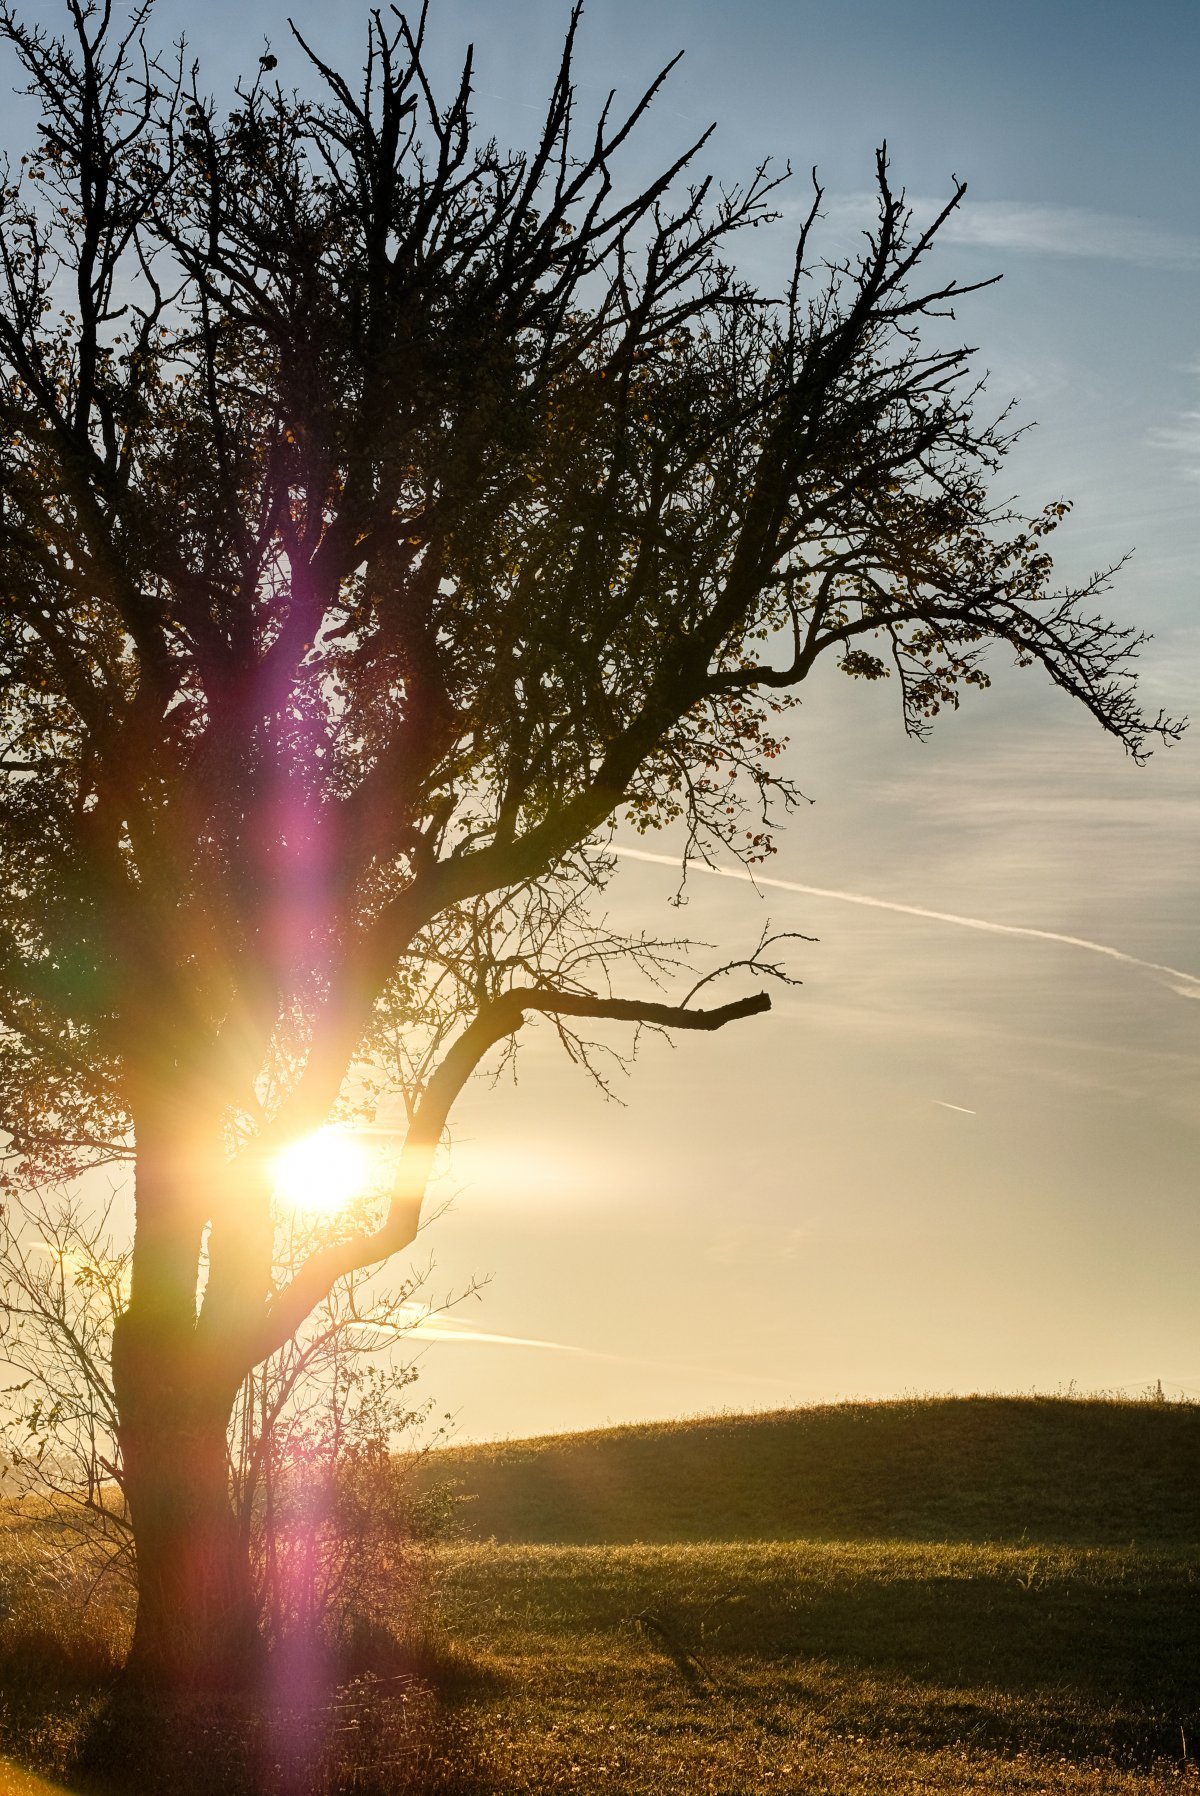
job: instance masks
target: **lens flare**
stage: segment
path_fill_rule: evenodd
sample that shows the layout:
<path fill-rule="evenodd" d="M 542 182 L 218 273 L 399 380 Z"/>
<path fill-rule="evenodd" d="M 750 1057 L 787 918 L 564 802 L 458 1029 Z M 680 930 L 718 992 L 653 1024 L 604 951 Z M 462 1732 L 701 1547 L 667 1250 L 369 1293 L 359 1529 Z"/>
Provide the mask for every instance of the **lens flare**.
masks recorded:
<path fill-rule="evenodd" d="M 346 1207 L 365 1191 L 371 1180 L 371 1157 L 363 1143 L 348 1131 L 330 1127 L 295 1141 L 280 1152 L 275 1161 L 274 1185 L 277 1202 L 289 1208 L 311 1214 L 332 1214 Z"/>

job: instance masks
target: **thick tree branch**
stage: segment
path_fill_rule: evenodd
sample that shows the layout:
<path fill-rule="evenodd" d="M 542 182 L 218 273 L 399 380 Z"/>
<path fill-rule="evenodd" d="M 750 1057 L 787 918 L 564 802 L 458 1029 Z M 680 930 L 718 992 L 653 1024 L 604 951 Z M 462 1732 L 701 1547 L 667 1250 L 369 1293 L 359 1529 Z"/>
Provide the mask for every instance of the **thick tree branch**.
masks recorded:
<path fill-rule="evenodd" d="M 409 1130 L 396 1175 L 394 1192 L 384 1224 L 375 1230 L 320 1249 L 272 1299 L 261 1322 L 253 1330 L 246 1352 L 254 1354 L 246 1369 L 288 1339 L 303 1318 L 342 1276 L 385 1260 L 415 1239 L 434 1155 L 444 1133 L 452 1105 L 489 1050 L 521 1027 L 529 1013 L 611 1020 L 658 1028 L 711 1032 L 743 1018 L 770 1010 L 770 995 L 762 992 L 709 1009 L 538 988 L 512 988 L 483 1008 L 453 1044 L 433 1074 Z"/>

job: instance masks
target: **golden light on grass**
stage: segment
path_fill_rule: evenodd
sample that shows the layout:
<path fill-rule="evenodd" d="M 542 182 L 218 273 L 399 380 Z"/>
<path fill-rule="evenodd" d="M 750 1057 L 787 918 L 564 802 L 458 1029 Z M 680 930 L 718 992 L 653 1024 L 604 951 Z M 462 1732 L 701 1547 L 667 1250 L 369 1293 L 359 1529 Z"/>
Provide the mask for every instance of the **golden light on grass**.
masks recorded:
<path fill-rule="evenodd" d="M 348 1206 L 364 1193 L 372 1182 L 373 1158 L 363 1141 L 344 1128 L 327 1127 L 294 1142 L 280 1152 L 274 1162 L 274 1188 L 277 1201 L 283 1206 L 312 1215 L 330 1215 Z"/>
<path fill-rule="evenodd" d="M 4 1758 L 0 1758 L 0 1788 L 6 1796 L 70 1796 L 70 1792 L 60 1785 L 49 1782 Z"/>

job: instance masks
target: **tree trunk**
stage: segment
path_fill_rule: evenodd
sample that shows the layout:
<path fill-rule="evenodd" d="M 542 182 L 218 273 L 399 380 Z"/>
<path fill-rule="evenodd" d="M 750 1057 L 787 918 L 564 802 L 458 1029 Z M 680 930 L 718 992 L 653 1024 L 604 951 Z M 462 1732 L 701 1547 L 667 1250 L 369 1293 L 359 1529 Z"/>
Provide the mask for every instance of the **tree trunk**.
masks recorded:
<path fill-rule="evenodd" d="M 229 1340 L 214 1340 L 196 1316 L 203 1233 L 212 1208 L 212 1156 L 205 1154 L 199 1107 L 179 1104 L 171 1111 L 146 1103 L 137 1116 L 136 1224 L 129 1301 L 113 1332 L 112 1373 L 125 1492 L 130 1511 L 137 1565 L 138 1603 L 127 1681 L 168 1694 L 246 1686 L 258 1658 L 258 1633 L 248 1550 L 232 1506 L 227 1441 L 229 1419 L 244 1370 Z"/>
<path fill-rule="evenodd" d="M 161 1361 L 150 1376 L 122 1381 L 120 1443 L 137 1558 L 138 1598 L 134 1636 L 127 1670 L 130 1680 L 167 1693 L 242 1688 L 253 1678 L 259 1656 L 259 1639 L 247 1544 L 238 1526 L 230 1496 L 227 1431 L 232 1396 L 224 1382 L 204 1376 L 191 1353 L 182 1364 Z"/>

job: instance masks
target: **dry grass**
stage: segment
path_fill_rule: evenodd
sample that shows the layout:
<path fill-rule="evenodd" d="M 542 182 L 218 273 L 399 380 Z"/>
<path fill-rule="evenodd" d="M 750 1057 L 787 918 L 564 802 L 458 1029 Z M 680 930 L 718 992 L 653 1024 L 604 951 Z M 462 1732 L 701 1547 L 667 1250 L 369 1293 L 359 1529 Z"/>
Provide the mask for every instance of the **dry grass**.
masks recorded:
<path fill-rule="evenodd" d="M 460 1450 L 440 1458 L 462 1485 L 464 1520 L 498 1537 L 443 1546 L 430 1606 L 358 1641 L 355 1663 L 326 1664 L 303 1704 L 285 1665 L 273 1693 L 234 1708 L 106 1720 L 106 1695 L 128 1626 L 127 1606 L 102 1590 L 84 1611 L 68 1580 L 49 1585 L 36 1566 L 37 1530 L 8 1530 L 0 1581 L 11 1602 L 0 1628 L 0 1747 L 74 1792 L 176 1796 L 495 1796 L 549 1791 L 821 1796 L 876 1792 L 1079 1792 L 1081 1796 L 1143 1796 L 1200 1787 L 1200 1563 L 1196 1411 L 1160 1405 L 983 1402 L 858 1406 Z"/>
<path fill-rule="evenodd" d="M 64 1526 L 52 1506 L 27 1501 L 0 1507 L 0 1745 L 9 1741 L 25 1763 L 54 1774 L 65 1769 L 101 1706 L 128 1648 L 132 1627 L 132 1593 L 119 1579 L 96 1577 L 102 1562 L 72 1526 Z M 5 1777 L 19 1790 L 15 1772 L 0 1774 L 0 1796 L 7 1796 Z"/>
<path fill-rule="evenodd" d="M 976 1397 L 825 1405 L 759 1414 L 651 1424 L 445 1450 L 429 1456 L 424 1476 L 458 1481 L 465 1527 L 478 1539 L 575 1544 L 799 1539 L 1034 1540 L 1100 1545 L 1195 1543 L 1200 1537 L 1200 1405 L 1082 1399 Z"/>
<path fill-rule="evenodd" d="M 451 1716 L 441 1756 L 447 1769 L 430 1788 L 458 1792 L 554 1790 L 846 1792 L 860 1790 L 1139 1792 L 1179 1786 L 1195 1769 L 1184 1761 L 1181 1722 L 1190 1740 L 1200 1729 L 1196 1687 L 1200 1561 L 1195 1554 L 858 1542 L 605 1548 L 468 1547 L 455 1554 L 443 1599 L 449 1621 L 489 1655 L 501 1682 Z"/>

